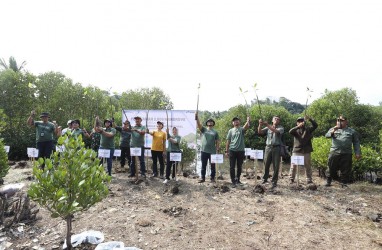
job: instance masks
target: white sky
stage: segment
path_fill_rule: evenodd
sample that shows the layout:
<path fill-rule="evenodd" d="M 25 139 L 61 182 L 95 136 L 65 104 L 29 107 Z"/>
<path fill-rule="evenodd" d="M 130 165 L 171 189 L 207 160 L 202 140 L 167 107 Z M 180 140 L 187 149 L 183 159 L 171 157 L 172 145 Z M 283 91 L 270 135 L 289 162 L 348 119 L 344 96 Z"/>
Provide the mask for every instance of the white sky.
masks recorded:
<path fill-rule="evenodd" d="M 27 61 L 26 69 L 35 75 L 51 71 L 57 71 L 86 86 L 90 84 L 115 92 L 144 87 L 158 87 L 171 97 L 175 109 L 196 109 L 198 83 L 201 83 L 199 110 L 221 111 L 245 102 L 239 89 L 248 90 L 246 97 L 248 102 L 255 97 L 252 85 L 257 82 L 257 93 L 260 99 L 282 96 L 305 105 L 307 97 L 307 87 L 314 91 L 308 103 L 321 96 L 325 89 L 336 90 L 346 87 L 356 90 L 361 103 L 376 105 L 382 100 L 380 93 L 382 78 L 382 0 L 343 1 L 329 0 L 312 1 L 308 0 L 248 0 L 244 1 L 210 0 L 159 0 L 79 1 L 1 0 L 0 5 L 0 14 L 2 18 L 0 46 L 0 57 L 8 61 L 9 56 L 14 56 L 18 62 Z"/>

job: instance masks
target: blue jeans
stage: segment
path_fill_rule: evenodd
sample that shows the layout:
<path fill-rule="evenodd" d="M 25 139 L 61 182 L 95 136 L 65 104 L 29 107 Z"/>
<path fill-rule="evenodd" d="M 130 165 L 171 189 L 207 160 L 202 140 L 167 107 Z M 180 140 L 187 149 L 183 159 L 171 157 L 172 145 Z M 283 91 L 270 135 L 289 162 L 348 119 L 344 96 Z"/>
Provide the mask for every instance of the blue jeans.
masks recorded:
<path fill-rule="evenodd" d="M 112 149 L 107 149 L 110 150 L 110 156 L 111 157 L 107 158 L 107 169 L 109 176 L 111 176 L 112 164 L 114 152 L 115 149 L 114 148 Z M 100 147 L 100 149 L 105 149 L 107 148 Z"/>

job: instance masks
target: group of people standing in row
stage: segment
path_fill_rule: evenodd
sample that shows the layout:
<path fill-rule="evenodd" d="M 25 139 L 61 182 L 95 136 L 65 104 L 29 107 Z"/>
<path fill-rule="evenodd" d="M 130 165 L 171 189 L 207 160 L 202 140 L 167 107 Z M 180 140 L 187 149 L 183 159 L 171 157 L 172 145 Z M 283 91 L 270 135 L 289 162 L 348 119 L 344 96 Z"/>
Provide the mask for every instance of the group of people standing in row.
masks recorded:
<path fill-rule="evenodd" d="M 68 128 L 62 129 L 55 121 L 49 122 L 49 113 L 40 114 L 41 121 L 34 121 L 35 114 L 33 110 L 27 121 L 28 125 L 36 127 L 36 140 L 39 157 L 49 158 L 53 150 L 53 135 L 61 136 L 71 130 L 71 135 L 77 136 L 81 134 L 86 137 L 91 138 L 91 148 L 97 152 L 101 149 L 108 149 L 113 156 L 115 147 L 114 138 L 117 131 L 121 133 L 120 139 L 121 159 L 121 168 L 125 166 L 127 159 L 130 170 L 130 177 L 134 177 L 136 173 L 136 157 L 130 157 L 130 148 L 141 148 L 141 155 L 137 157 L 140 162 L 140 173 L 142 177 L 146 177 L 146 169 L 144 157 L 144 139 L 146 132 L 153 137 L 151 151 L 153 166 L 153 177 L 160 177 L 166 179 L 162 182 L 167 183 L 171 176 L 175 178 L 176 162 L 170 161 L 170 152 L 181 152 L 180 147 L 181 138 L 176 127 L 172 127 L 172 134 L 167 127 L 166 132 L 162 131 L 164 126 L 161 121 L 157 121 L 157 129 L 152 131 L 142 125 L 142 118 L 138 116 L 134 117 L 135 125 L 131 126 L 130 122 L 126 119 L 121 126 L 116 126 L 112 119 L 104 119 L 103 128 L 97 121 L 91 133 L 79 128 L 80 124 L 79 120 L 68 121 Z M 338 171 L 341 171 L 341 182 L 346 185 L 351 180 L 352 152 L 354 148 L 356 160 L 361 158 L 360 140 L 359 135 L 356 131 L 348 126 L 348 119 L 340 114 L 334 127 L 330 128 L 324 137 L 331 138 L 332 142 L 328 159 L 327 186 L 331 185 L 333 179 L 338 179 Z M 284 130 L 279 116 L 273 116 L 271 124 L 259 119 L 257 131 L 259 135 L 266 136 L 266 145 L 264 155 L 264 167 L 263 184 L 268 183 L 270 167 L 273 164 L 272 188 L 277 187 L 279 167 L 281 159 L 280 154 Z M 245 132 L 250 126 L 250 118 L 247 117 L 245 124 L 241 127 L 241 120 L 235 116 L 232 120 L 232 127 L 228 132 L 226 136 L 225 155 L 229 158 L 230 176 L 233 187 L 241 183 L 240 179 L 242 170 L 242 166 L 245 159 L 245 146 L 244 142 Z M 303 156 L 307 183 L 313 183 L 311 163 L 311 158 L 313 133 L 318 126 L 313 118 L 306 116 L 297 118 L 296 125 L 288 132 L 294 137 L 293 156 Z M 201 136 L 201 175 L 198 183 L 206 182 L 206 170 L 209 161 L 211 168 L 210 182 L 215 182 L 216 172 L 216 164 L 211 162 L 211 154 L 220 154 L 220 138 L 218 132 L 214 129 L 215 123 L 214 119 L 209 119 L 202 125 L 196 112 L 195 117 Z M 296 166 L 291 163 L 290 174 L 290 183 L 294 182 L 296 174 Z M 107 169 L 111 176 L 112 165 L 112 156 L 107 160 Z M 167 163 L 165 172 L 164 157 Z M 169 142 L 166 150 L 166 140 Z M 96 116 L 96 121 L 100 120 Z"/>

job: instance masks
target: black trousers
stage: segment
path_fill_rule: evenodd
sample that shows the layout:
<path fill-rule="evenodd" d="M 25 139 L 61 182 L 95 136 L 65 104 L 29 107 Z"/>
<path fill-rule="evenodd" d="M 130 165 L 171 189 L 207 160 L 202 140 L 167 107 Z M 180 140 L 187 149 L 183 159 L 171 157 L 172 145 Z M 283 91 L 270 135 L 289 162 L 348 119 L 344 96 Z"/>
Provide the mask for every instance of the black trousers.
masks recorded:
<path fill-rule="evenodd" d="M 242 166 L 244 161 L 245 155 L 245 151 L 235 151 L 229 150 L 230 171 L 231 182 L 235 183 L 237 179 L 237 181 L 240 181 L 241 171 L 242 173 Z M 237 172 L 235 171 L 235 167 L 237 164 Z"/>
<path fill-rule="evenodd" d="M 126 161 L 126 157 L 128 161 L 128 166 L 132 165 L 131 164 L 130 147 L 120 147 L 121 151 L 121 157 L 120 162 L 122 167 L 125 166 Z"/>
<path fill-rule="evenodd" d="M 328 163 L 328 167 L 327 176 L 329 180 L 334 179 L 339 179 L 337 172 L 340 171 L 341 173 L 341 182 L 345 184 L 349 182 L 351 180 L 352 160 L 352 154 L 339 154 L 331 153 L 329 154 Z"/>
<path fill-rule="evenodd" d="M 158 174 L 157 163 L 159 159 L 160 169 L 160 175 L 163 176 L 164 174 L 164 164 L 163 151 L 157 151 L 151 150 L 153 165 L 153 174 L 156 175 Z"/>

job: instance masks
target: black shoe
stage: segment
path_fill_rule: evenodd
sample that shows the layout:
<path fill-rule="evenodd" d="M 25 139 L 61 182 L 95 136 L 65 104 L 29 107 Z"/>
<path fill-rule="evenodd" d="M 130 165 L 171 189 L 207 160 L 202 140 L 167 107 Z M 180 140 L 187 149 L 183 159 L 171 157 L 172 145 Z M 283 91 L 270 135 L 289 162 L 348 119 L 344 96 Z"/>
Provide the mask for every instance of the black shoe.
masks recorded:
<path fill-rule="evenodd" d="M 232 188 L 236 188 L 236 183 L 232 183 Z"/>
<path fill-rule="evenodd" d="M 236 184 L 243 185 L 243 184 L 242 181 L 241 183 L 239 179 L 238 181 L 237 179 Z"/>
<path fill-rule="evenodd" d="M 211 183 L 215 183 L 216 182 L 215 179 L 211 179 Z"/>
<path fill-rule="evenodd" d="M 206 182 L 205 181 L 205 179 L 201 179 L 197 182 L 200 183 Z"/>
<path fill-rule="evenodd" d="M 273 189 L 277 187 L 277 183 L 272 183 L 272 187 L 271 188 Z"/>
<path fill-rule="evenodd" d="M 130 174 L 130 175 L 127 176 L 129 177 L 135 177 L 135 175 L 134 174 Z"/>
<path fill-rule="evenodd" d="M 324 185 L 327 187 L 331 186 L 331 182 L 328 182 Z"/>
<path fill-rule="evenodd" d="M 267 184 L 269 182 L 267 180 L 263 180 L 262 184 Z"/>
<path fill-rule="evenodd" d="M 313 181 L 309 180 L 311 181 L 307 181 L 307 184 L 313 184 Z"/>

